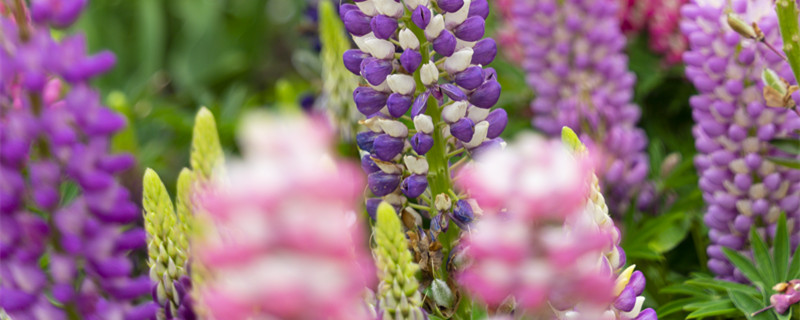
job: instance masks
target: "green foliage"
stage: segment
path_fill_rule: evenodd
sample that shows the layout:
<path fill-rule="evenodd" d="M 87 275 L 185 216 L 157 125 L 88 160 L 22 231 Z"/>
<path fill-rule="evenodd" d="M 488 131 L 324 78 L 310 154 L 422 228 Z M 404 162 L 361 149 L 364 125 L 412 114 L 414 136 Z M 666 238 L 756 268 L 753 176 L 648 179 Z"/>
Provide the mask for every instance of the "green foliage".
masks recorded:
<path fill-rule="evenodd" d="M 659 316 L 663 317 L 681 311 L 691 311 L 686 319 L 719 316 L 739 318 L 743 316 L 753 320 L 772 319 L 790 319 L 792 312 L 782 315 L 777 314 L 774 310 L 764 310 L 770 306 L 769 299 L 773 285 L 797 278 L 800 273 L 799 255 L 795 252 L 793 261 L 789 263 L 789 258 L 792 253 L 790 249 L 785 213 L 778 221 L 776 232 L 773 242 L 773 249 L 771 253 L 760 235 L 754 230 L 749 234 L 754 257 L 753 261 L 736 251 L 723 247 L 723 251 L 732 263 L 752 284 L 743 284 L 714 279 L 704 274 L 694 274 L 692 278 L 682 284 L 673 285 L 663 290 L 662 293 L 672 293 L 688 296 L 663 305 L 658 311 Z"/>

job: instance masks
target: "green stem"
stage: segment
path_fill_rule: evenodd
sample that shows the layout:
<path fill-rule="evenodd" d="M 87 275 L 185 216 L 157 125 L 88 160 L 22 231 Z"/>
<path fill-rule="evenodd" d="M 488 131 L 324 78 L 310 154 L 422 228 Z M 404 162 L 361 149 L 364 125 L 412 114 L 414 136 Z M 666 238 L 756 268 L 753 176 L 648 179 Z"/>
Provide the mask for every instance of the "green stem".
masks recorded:
<path fill-rule="evenodd" d="M 775 5 L 775 9 L 779 20 L 779 24 L 783 42 L 783 49 L 797 81 L 800 83 L 800 27 L 798 21 L 798 13 L 795 0 L 778 0 Z"/>

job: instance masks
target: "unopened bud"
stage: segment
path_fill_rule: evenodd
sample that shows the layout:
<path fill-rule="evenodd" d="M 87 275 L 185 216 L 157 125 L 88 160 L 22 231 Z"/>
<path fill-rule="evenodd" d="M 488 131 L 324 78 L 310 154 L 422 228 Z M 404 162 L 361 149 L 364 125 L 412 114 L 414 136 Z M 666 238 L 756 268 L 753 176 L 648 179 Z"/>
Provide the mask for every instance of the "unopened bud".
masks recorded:
<path fill-rule="evenodd" d="M 736 32 L 742 36 L 751 39 L 757 39 L 757 34 L 754 28 L 737 15 L 733 13 L 728 13 L 727 18 L 727 22 L 730 27 Z"/>

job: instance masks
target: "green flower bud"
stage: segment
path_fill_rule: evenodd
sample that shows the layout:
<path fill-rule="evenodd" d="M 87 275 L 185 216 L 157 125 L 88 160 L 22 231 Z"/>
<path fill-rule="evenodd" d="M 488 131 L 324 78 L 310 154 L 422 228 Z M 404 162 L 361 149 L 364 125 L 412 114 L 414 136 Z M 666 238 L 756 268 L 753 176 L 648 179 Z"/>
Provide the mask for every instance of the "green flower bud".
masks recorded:
<path fill-rule="evenodd" d="M 374 252 L 381 282 L 378 287 L 377 295 L 383 312 L 383 319 L 422 319 L 422 298 L 419 290 L 419 284 L 415 275 L 419 268 L 413 261 L 411 253 L 408 249 L 408 242 L 403 232 L 401 221 L 390 204 L 383 202 L 378 206 L 376 215 L 377 219 L 374 229 L 374 237 L 376 246 Z"/>
<path fill-rule="evenodd" d="M 210 180 L 215 170 L 221 170 L 224 163 L 224 158 L 214 117 L 212 113 L 207 108 L 203 107 L 197 113 L 193 130 L 190 158 L 191 167 L 195 174 L 194 178 L 201 182 L 206 182 Z"/>

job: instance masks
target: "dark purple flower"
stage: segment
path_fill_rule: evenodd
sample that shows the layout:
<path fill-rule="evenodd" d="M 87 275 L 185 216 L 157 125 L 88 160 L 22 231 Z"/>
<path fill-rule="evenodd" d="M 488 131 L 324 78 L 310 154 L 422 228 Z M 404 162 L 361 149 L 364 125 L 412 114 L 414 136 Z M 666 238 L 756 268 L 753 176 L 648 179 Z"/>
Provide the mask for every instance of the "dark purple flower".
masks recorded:
<path fill-rule="evenodd" d="M 409 198 L 417 198 L 427 189 L 428 185 L 427 178 L 425 175 L 413 174 L 404 179 L 402 183 L 401 188 L 402 192 Z"/>

